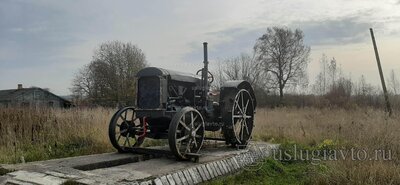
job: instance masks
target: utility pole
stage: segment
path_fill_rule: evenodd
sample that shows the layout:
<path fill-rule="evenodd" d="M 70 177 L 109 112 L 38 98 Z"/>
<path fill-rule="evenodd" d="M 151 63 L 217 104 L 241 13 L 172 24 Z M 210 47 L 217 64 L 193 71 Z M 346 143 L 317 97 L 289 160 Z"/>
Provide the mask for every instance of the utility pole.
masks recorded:
<path fill-rule="evenodd" d="M 382 87 L 384 92 L 384 96 L 386 103 L 386 110 L 389 114 L 390 117 L 392 115 L 392 111 L 391 106 L 389 100 L 388 94 L 385 83 L 384 76 L 383 74 L 381 65 L 378 51 L 374 35 L 373 30 L 374 29 L 370 28 L 370 31 L 373 44 L 376 58 L 377 63 L 379 72 L 382 85 Z"/>

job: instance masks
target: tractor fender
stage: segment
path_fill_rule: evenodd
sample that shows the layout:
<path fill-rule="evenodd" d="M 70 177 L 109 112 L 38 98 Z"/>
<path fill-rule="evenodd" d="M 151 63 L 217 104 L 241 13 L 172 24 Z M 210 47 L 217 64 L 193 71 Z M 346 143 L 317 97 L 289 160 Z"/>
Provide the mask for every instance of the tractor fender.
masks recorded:
<path fill-rule="evenodd" d="M 225 97 L 230 95 L 231 93 L 235 93 L 239 91 L 240 89 L 244 89 L 248 91 L 252 97 L 253 100 L 254 110 L 256 109 L 256 105 L 257 105 L 256 99 L 253 88 L 252 87 L 250 83 L 244 80 L 229 80 L 231 81 L 227 81 L 221 86 L 220 91 L 220 101 L 224 100 Z M 221 102 L 222 104 L 224 103 L 222 102 Z"/>

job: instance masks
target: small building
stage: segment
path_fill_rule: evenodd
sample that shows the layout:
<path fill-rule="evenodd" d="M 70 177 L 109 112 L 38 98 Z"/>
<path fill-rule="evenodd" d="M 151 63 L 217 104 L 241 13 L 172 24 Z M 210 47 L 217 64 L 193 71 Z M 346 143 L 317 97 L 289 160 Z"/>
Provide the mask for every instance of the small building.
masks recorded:
<path fill-rule="evenodd" d="M 69 101 L 52 93 L 47 90 L 41 88 L 35 87 L 27 88 L 23 88 L 22 84 L 18 84 L 18 89 L 0 90 L 0 107 L 51 107 L 66 108 L 71 107 L 72 103 Z"/>

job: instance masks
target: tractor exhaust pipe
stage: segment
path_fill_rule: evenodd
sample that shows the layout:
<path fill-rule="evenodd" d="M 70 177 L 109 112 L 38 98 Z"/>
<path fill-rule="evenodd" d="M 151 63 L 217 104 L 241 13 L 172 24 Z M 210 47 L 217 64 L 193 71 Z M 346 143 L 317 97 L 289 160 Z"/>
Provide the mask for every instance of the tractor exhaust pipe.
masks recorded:
<path fill-rule="evenodd" d="M 202 72 L 202 84 L 203 96 L 202 98 L 204 107 L 205 106 L 207 106 L 207 95 L 209 90 L 208 77 L 208 55 L 207 46 L 207 42 L 205 42 L 203 43 L 204 57 L 204 62 L 203 60 L 204 66 Z"/>
<path fill-rule="evenodd" d="M 208 64 L 208 57 L 207 44 L 209 43 L 205 42 L 203 43 L 204 55 L 204 64 L 206 68 Z"/>

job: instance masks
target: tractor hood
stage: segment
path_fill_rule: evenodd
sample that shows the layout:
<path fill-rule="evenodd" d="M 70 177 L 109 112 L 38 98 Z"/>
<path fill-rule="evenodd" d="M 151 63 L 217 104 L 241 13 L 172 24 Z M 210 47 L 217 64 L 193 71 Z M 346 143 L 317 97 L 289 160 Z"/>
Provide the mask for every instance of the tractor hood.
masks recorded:
<path fill-rule="evenodd" d="M 161 76 L 166 77 L 172 80 L 179 81 L 195 83 L 200 83 L 201 80 L 199 76 L 193 74 L 180 72 L 154 67 L 146 67 L 138 72 L 136 76 L 140 78 L 141 77 L 157 76 Z"/>

